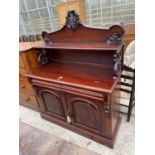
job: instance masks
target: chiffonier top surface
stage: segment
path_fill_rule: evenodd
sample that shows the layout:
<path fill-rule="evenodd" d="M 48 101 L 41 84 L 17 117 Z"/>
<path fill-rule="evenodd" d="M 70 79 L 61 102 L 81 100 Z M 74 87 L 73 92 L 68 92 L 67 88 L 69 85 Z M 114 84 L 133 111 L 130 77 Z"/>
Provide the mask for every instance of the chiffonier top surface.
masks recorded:
<path fill-rule="evenodd" d="M 117 82 L 117 78 L 116 80 L 112 79 L 112 77 L 108 77 L 103 74 L 94 74 L 87 72 L 85 67 L 81 65 L 77 64 L 77 66 L 73 66 L 69 64 L 64 65 L 64 64 L 62 65 L 58 63 L 52 63 L 52 65 L 50 64 L 48 64 L 40 69 L 41 68 L 38 68 L 34 70 L 29 74 L 27 76 L 34 79 L 43 81 L 52 82 L 56 83 L 61 85 L 61 84 L 69 86 L 73 86 L 79 88 L 83 88 L 95 91 L 110 93 L 112 92 L 114 87 Z"/>

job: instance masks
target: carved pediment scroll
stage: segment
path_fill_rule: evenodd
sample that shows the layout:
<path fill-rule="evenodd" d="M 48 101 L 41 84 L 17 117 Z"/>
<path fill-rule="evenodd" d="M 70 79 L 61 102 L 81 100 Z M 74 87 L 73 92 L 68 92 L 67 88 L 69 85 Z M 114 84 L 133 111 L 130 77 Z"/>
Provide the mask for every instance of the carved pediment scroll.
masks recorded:
<path fill-rule="evenodd" d="M 114 33 L 107 39 L 106 43 L 110 45 L 111 44 L 121 44 L 123 39 L 123 34 L 119 33 Z"/>
<path fill-rule="evenodd" d="M 76 14 L 75 10 L 70 10 L 72 11 L 68 11 L 66 19 L 66 25 L 67 27 L 73 29 L 71 30 L 76 30 L 77 27 L 81 24 L 79 15 L 77 14 Z"/>

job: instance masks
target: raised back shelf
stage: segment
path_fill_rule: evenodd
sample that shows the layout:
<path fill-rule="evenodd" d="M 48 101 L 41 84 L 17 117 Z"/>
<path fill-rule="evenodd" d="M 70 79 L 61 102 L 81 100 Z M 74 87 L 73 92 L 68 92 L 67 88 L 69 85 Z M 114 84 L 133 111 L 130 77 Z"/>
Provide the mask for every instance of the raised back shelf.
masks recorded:
<path fill-rule="evenodd" d="M 78 16 L 74 12 L 70 12 L 67 17 L 66 23 L 63 28 L 55 32 L 49 33 L 45 32 L 41 33 L 44 40 L 43 44 L 32 47 L 38 54 L 38 67 L 32 70 L 31 74 L 27 75 L 29 76 L 44 78 L 49 79 L 59 83 L 64 83 L 72 85 L 74 84 L 79 86 L 88 87 L 104 91 L 111 91 L 115 82 L 121 73 L 121 67 L 123 64 L 123 39 L 124 31 L 122 27 L 118 25 L 113 25 L 108 28 L 95 28 L 89 27 L 82 25 L 80 21 Z M 59 77 L 63 77 L 60 81 Z"/>
<path fill-rule="evenodd" d="M 93 43 L 91 42 L 107 43 L 107 42 L 112 36 L 113 40 L 111 43 L 112 44 L 120 44 L 122 40 L 123 34 L 124 36 L 124 31 L 121 26 L 117 25 L 114 25 L 108 28 L 94 28 L 88 27 L 79 23 L 75 29 L 73 29 L 69 27 L 66 25 L 61 29 L 55 32 L 50 33 L 46 32 L 43 32 L 42 35 L 46 43 L 64 43 L 81 42 L 87 42 Z M 110 45 L 110 42 L 109 43 Z"/>

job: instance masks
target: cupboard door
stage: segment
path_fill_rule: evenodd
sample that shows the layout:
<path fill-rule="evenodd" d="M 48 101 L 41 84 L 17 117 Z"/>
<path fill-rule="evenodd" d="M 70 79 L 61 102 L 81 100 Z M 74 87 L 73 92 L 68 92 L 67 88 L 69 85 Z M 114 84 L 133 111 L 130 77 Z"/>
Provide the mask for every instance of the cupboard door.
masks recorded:
<path fill-rule="evenodd" d="M 103 129 L 105 122 L 104 124 L 103 115 L 103 101 L 100 101 L 88 98 L 75 95 L 67 94 L 65 94 L 66 100 L 67 100 L 68 108 L 68 115 L 70 115 L 71 119 L 71 124 L 72 124 L 81 128 L 98 133 L 102 133 L 104 129 Z"/>
<path fill-rule="evenodd" d="M 39 101 L 41 109 L 43 112 L 44 113 L 49 114 L 47 115 L 51 115 L 60 119 L 65 119 L 64 107 L 63 105 L 62 96 L 61 92 L 49 89 L 45 89 L 41 88 L 43 89 L 38 90 L 37 94 L 39 94 Z"/>

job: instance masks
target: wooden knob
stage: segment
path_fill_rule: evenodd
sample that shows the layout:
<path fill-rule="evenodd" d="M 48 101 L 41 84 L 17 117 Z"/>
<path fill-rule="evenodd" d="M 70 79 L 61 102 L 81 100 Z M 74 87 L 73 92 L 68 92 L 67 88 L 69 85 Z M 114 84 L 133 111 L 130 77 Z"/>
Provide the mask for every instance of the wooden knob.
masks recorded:
<path fill-rule="evenodd" d="M 70 124 L 72 122 L 71 117 L 71 113 L 68 109 L 67 114 L 66 118 L 68 124 L 69 123 Z"/>
<path fill-rule="evenodd" d="M 27 96 L 26 101 L 29 101 L 30 99 L 30 97 L 28 97 Z"/>
<path fill-rule="evenodd" d="M 25 89 L 25 85 L 21 85 L 20 88 Z"/>
<path fill-rule="evenodd" d="M 105 104 L 104 107 L 104 111 L 106 115 L 106 116 L 110 117 L 111 113 L 110 108 L 110 106 Z"/>
<path fill-rule="evenodd" d="M 69 116 L 67 116 L 67 123 L 71 124 L 69 123 L 71 123 L 71 117 Z"/>

